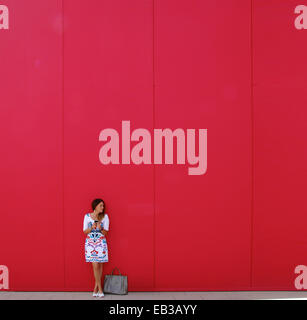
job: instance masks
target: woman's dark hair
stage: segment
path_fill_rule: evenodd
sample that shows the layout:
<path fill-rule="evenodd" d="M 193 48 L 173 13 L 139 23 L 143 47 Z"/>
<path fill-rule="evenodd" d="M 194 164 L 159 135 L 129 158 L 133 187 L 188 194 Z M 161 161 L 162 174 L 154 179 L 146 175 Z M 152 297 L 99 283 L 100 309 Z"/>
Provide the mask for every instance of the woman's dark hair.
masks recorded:
<path fill-rule="evenodd" d="M 95 210 L 96 206 L 102 202 L 103 202 L 104 205 L 102 213 L 99 213 L 98 217 L 100 221 L 100 217 L 102 216 L 103 217 L 105 213 L 105 202 L 101 199 L 97 198 L 99 199 L 94 199 L 91 204 L 93 210 Z"/>

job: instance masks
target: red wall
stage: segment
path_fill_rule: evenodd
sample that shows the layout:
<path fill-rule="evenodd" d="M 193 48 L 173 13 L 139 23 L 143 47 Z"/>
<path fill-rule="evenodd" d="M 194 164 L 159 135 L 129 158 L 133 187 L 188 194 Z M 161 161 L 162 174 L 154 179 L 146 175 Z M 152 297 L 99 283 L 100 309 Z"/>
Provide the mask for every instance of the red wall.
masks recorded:
<path fill-rule="evenodd" d="M 307 242 L 304 231 L 307 222 L 305 193 L 307 182 L 306 83 L 307 30 L 296 30 L 294 8 L 301 3 L 293 0 L 129 0 L 90 0 L 86 2 L 79 0 L 3 0 L 10 10 L 10 30 L 0 30 L 0 45 L 1 193 L 0 265 L 7 265 L 10 273 L 10 290 L 91 290 L 93 285 L 92 265 L 85 263 L 84 252 L 83 215 L 91 210 L 90 203 L 95 197 L 104 198 L 110 219 L 110 231 L 108 235 L 109 263 L 104 264 L 104 275 L 116 266 L 127 276 L 130 291 L 283 290 L 294 290 L 294 266 L 307 264 Z M 205 175 L 187 175 L 189 164 L 124 165 L 102 165 L 99 160 L 99 151 L 103 143 L 98 139 L 101 129 L 114 128 L 120 133 L 122 120 L 130 120 L 131 129 L 146 128 L 153 134 L 153 128 L 206 128 L 208 133 L 208 166 Z"/>

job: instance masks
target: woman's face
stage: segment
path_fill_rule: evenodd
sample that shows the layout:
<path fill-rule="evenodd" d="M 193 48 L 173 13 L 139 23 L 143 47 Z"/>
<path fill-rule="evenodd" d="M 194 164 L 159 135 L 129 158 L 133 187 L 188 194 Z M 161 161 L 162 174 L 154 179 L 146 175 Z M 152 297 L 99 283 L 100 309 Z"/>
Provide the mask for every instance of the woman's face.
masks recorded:
<path fill-rule="evenodd" d="M 101 213 L 103 210 L 104 206 L 103 202 L 101 202 L 96 206 L 96 210 L 99 212 L 97 213 Z"/>

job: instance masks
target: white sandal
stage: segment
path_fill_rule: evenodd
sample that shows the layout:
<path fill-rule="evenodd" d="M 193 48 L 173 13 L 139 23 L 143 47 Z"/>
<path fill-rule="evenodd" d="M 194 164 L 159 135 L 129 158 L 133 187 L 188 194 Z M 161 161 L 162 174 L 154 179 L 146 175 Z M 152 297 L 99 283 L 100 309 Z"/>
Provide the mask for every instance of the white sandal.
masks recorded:
<path fill-rule="evenodd" d="M 104 293 L 103 292 L 99 293 L 98 291 L 98 297 L 104 297 Z"/>
<path fill-rule="evenodd" d="M 97 297 L 98 295 L 98 291 L 97 293 L 93 292 L 93 297 Z"/>

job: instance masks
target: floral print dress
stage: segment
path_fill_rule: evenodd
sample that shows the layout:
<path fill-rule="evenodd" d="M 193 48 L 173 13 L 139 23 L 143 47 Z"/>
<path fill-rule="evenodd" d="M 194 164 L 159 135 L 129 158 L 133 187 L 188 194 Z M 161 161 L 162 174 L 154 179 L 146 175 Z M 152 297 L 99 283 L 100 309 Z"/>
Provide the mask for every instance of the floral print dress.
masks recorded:
<path fill-rule="evenodd" d="M 105 213 L 104 217 L 100 223 L 101 227 L 101 230 L 93 229 L 87 236 L 85 242 L 85 258 L 86 262 L 108 262 L 108 248 L 106 238 L 101 231 L 102 229 L 109 231 L 109 219 L 108 214 Z M 84 217 L 83 227 L 83 231 L 89 228 L 94 224 L 94 220 L 91 218 L 90 213 L 86 213 Z"/>

